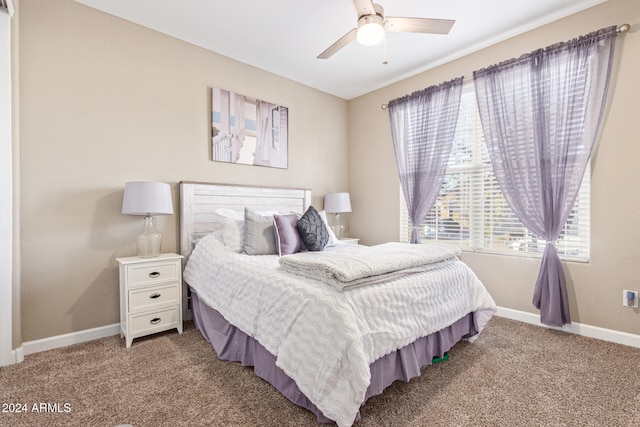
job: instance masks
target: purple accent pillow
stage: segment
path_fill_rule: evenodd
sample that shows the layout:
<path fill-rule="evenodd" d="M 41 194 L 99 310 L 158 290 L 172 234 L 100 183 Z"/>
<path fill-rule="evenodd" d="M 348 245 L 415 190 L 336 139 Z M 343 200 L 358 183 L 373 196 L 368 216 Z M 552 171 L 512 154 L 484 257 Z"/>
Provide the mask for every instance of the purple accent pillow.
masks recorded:
<path fill-rule="evenodd" d="M 274 228 L 274 232 L 276 247 L 280 256 L 300 252 L 302 248 L 302 241 L 299 233 L 297 229 L 297 223 L 299 215 L 294 213 L 290 214 L 273 214 Z"/>

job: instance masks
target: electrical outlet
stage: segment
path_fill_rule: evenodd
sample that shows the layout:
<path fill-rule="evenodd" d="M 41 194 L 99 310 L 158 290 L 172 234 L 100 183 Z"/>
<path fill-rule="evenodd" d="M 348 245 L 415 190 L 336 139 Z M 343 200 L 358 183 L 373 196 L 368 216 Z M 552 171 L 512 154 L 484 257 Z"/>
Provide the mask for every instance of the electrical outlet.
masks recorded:
<path fill-rule="evenodd" d="M 638 291 L 623 290 L 623 306 L 628 307 L 634 308 L 638 308 Z"/>

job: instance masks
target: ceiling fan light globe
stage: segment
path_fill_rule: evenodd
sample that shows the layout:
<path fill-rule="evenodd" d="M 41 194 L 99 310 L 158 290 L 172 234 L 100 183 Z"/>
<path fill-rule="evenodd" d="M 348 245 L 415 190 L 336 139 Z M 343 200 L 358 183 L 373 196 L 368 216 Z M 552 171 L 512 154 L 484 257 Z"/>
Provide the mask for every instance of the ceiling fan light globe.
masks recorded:
<path fill-rule="evenodd" d="M 359 17 L 356 38 L 360 44 L 368 46 L 380 43 L 384 37 L 384 20 L 382 14 L 382 8 L 378 7 L 377 14 L 363 15 Z"/>
<path fill-rule="evenodd" d="M 359 26 L 357 30 L 357 40 L 360 44 L 368 46 L 378 44 L 383 40 L 384 36 L 384 29 L 382 25 L 376 22 L 371 22 Z"/>

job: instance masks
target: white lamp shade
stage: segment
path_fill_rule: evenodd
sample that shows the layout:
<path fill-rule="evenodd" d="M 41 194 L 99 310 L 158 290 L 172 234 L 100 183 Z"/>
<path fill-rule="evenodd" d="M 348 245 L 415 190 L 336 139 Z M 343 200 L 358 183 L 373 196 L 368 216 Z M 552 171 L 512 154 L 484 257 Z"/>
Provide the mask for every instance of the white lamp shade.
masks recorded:
<path fill-rule="evenodd" d="M 122 214 L 133 215 L 143 215 L 147 216 L 168 215 L 173 214 L 173 206 L 172 202 L 171 189 L 169 184 L 158 182 L 127 182 L 125 186 L 122 210 Z"/>
<path fill-rule="evenodd" d="M 330 193 L 325 195 L 324 202 L 324 210 L 328 213 L 341 213 L 352 212 L 351 204 L 350 200 L 350 196 L 348 192 L 343 192 L 339 193 Z"/>

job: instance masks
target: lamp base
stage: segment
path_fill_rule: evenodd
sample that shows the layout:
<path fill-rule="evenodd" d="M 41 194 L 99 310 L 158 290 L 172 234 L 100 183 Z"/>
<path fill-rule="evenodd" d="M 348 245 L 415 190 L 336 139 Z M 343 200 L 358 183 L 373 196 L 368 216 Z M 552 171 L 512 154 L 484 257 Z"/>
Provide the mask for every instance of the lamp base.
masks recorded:
<path fill-rule="evenodd" d="M 338 239 L 342 239 L 344 236 L 344 226 L 341 222 L 341 220 L 340 213 L 335 213 L 335 224 L 332 228 L 335 235 Z"/>
<path fill-rule="evenodd" d="M 137 243 L 137 248 L 138 256 L 147 258 L 159 256 L 161 252 L 162 237 L 163 239 L 162 233 L 156 230 L 153 221 L 153 217 L 149 216 L 145 216 L 145 224 L 142 232 L 138 235 L 136 243 Z"/>
<path fill-rule="evenodd" d="M 344 226 L 341 224 L 337 224 L 332 227 L 334 234 L 335 235 L 337 239 L 342 239 L 344 236 Z"/>

